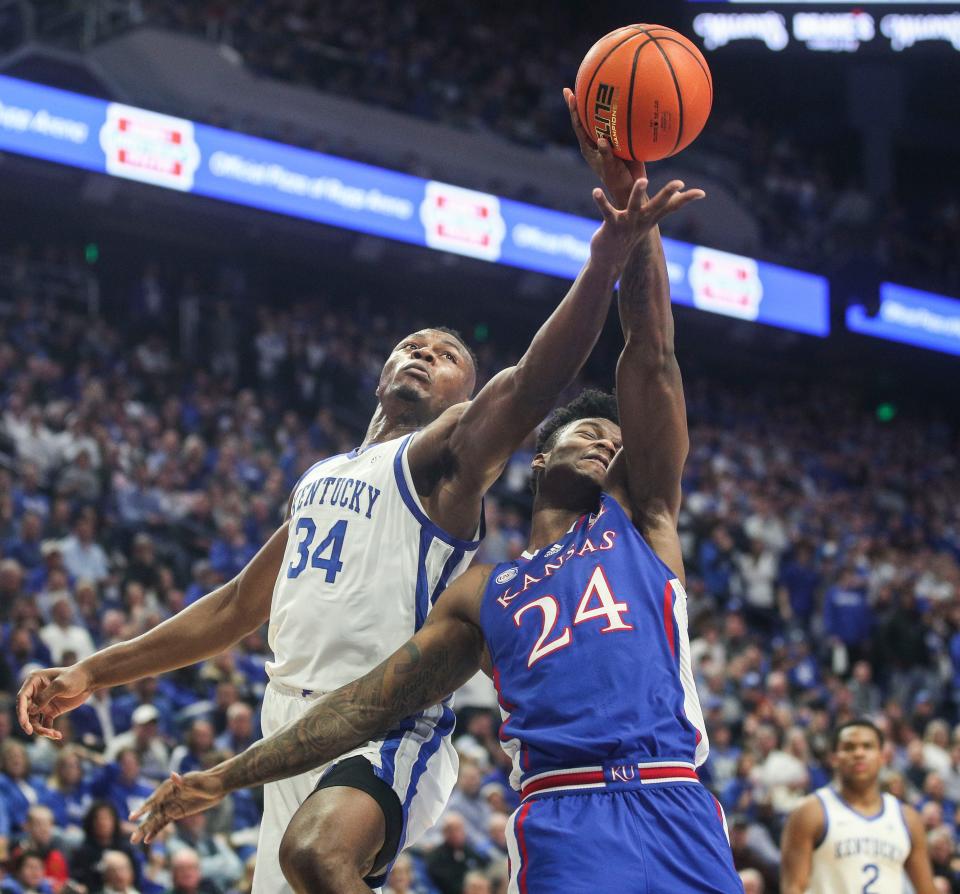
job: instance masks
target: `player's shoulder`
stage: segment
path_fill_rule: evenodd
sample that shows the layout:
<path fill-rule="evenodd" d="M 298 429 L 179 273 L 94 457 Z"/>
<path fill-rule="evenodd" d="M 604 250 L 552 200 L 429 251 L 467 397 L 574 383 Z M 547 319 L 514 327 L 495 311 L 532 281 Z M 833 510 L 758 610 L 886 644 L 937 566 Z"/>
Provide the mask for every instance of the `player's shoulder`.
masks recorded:
<path fill-rule="evenodd" d="M 916 829 L 920 829 L 922 834 L 922 820 L 919 811 L 912 806 L 902 801 L 892 794 L 886 793 L 885 798 L 890 799 L 891 803 L 899 810 L 908 832 L 912 834 Z"/>
<path fill-rule="evenodd" d="M 490 576 L 496 566 L 488 563 L 477 563 L 470 566 L 442 593 L 433 612 L 449 612 L 475 621 L 479 616 L 479 612 Z"/>
<path fill-rule="evenodd" d="M 790 820 L 793 825 L 814 833 L 820 833 L 826 821 L 827 806 L 822 790 L 817 790 L 803 798 L 791 812 Z"/>

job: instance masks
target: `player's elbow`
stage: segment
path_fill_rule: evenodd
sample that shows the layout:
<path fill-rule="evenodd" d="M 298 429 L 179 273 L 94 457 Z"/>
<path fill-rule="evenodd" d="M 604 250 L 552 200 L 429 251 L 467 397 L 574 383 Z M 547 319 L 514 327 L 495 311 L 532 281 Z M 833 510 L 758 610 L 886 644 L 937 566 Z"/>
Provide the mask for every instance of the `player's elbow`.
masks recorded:
<path fill-rule="evenodd" d="M 673 342 L 665 333 L 657 333 L 640 337 L 628 337 L 624 346 L 621 356 L 620 363 L 640 370 L 648 376 L 660 374 L 665 375 L 672 372 L 677 365 Z"/>

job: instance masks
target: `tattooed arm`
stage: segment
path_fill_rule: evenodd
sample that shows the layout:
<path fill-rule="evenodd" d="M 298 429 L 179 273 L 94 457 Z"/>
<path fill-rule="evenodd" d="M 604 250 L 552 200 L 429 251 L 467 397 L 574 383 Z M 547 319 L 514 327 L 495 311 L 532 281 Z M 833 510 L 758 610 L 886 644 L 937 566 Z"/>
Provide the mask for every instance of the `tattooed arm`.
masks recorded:
<path fill-rule="evenodd" d="M 444 592 L 421 630 L 390 657 L 364 677 L 320 698 L 302 717 L 234 757 L 206 771 L 184 775 L 174 774 L 130 818 L 136 820 L 150 814 L 133 836 L 133 841 L 151 841 L 168 822 L 208 809 L 235 790 L 294 776 L 318 767 L 388 731 L 403 718 L 434 705 L 473 676 L 480 667 L 485 645 L 479 625 L 479 608 L 490 567 L 473 566 Z"/>
<path fill-rule="evenodd" d="M 674 327 L 668 274 L 658 227 L 654 227 L 638 240 L 627 260 L 620 283 L 619 312 L 626 343 L 617 366 L 617 392 L 623 448 L 609 468 L 607 487 L 631 512 L 633 519 L 662 560 L 683 580 L 682 555 L 676 529 L 681 497 L 680 481 L 689 446 L 682 378 L 674 351 Z"/>

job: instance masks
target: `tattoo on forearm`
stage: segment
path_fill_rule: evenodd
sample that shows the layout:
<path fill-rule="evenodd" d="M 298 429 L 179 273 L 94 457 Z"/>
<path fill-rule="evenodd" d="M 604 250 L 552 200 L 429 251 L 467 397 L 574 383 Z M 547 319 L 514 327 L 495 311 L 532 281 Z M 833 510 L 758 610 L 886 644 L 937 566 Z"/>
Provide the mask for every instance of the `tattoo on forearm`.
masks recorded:
<path fill-rule="evenodd" d="M 651 251 L 651 237 L 644 237 L 631 251 L 623 270 L 620 283 L 620 296 L 621 304 L 632 310 L 639 310 L 649 299 L 650 293 L 649 284 L 651 269 L 650 259 Z"/>
<path fill-rule="evenodd" d="M 427 659 L 414 642 L 406 643 L 399 655 L 389 659 L 364 677 L 322 698 L 300 719 L 274 735 L 257 743 L 227 764 L 224 769 L 224 782 L 231 790 L 285 778 L 316 768 L 386 731 L 401 719 L 440 700 L 479 665 L 480 643 L 477 648 L 455 649 L 445 644 L 430 650 Z"/>

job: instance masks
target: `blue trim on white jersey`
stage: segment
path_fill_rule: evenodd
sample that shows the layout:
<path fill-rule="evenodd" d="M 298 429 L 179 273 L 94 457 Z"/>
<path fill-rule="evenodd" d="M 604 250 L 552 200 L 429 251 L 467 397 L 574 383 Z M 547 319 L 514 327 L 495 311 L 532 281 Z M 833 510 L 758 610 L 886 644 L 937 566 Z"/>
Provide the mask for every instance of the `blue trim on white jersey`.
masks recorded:
<path fill-rule="evenodd" d="M 430 739 L 422 745 L 413 768 L 405 797 L 402 803 L 404 826 L 397 852 L 398 854 L 403 850 L 406 840 L 406 823 L 409 810 L 416 793 L 419 780 L 426 770 L 428 762 L 438 751 L 444 738 L 452 733 L 455 725 L 455 714 L 448 704 L 443 703 L 443 711 L 434 728 Z"/>
<path fill-rule="evenodd" d="M 814 843 L 814 850 L 818 849 L 823 844 L 827 837 L 829 830 L 829 810 L 826 802 L 820 793 L 817 791 L 814 793 L 821 804 L 824 816 L 824 828 L 819 840 Z"/>
<path fill-rule="evenodd" d="M 907 836 L 907 839 L 910 844 L 912 852 L 913 845 L 911 832 L 904 811 L 904 803 L 897 799 L 899 814 Z"/>
<path fill-rule="evenodd" d="M 481 505 L 481 518 L 479 527 L 480 539 L 473 541 L 463 540 L 447 533 L 426 515 L 406 478 L 403 459 L 410 442 L 415 433 L 408 434 L 394 457 L 394 469 L 397 486 L 404 503 L 422 527 L 428 530 L 433 537 L 452 547 L 466 551 L 472 551 L 478 549 L 484 533 L 483 509 Z"/>
<path fill-rule="evenodd" d="M 452 552 L 444 566 L 437 583 L 430 597 L 430 606 L 435 605 L 437 600 L 441 594 L 446 588 L 450 577 L 454 570 L 464 558 L 465 551 L 461 549 L 457 549 Z"/>
<path fill-rule="evenodd" d="M 421 527 L 420 534 L 417 575 L 415 590 L 415 631 L 419 631 L 425 622 L 430 606 L 430 596 L 428 588 L 428 573 L 426 562 L 433 539 L 431 532 L 427 528 Z"/>
<path fill-rule="evenodd" d="M 294 486 L 291 490 L 291 496 L 295 493 L 306 477 L 318 467 L 333 460 L 345 457 L 354 458 L 350 453 L 342 453 L 327 457 L 315 463 L 299 478 Z"/>
<path fill-rule="evenodd" d="M 385 736 L 380 748 L 380 760 L 381 764 L 378 774 L 382 780 L 392 787 L 396 771 L 395 761 L 397 752 L 406 734 L 414 730 L 421 715 L 417 714 L 407 718 L 401 722 Z M 375 773 L 378 768 L 374 767 Z"/>
<path fill-rule="evenodd" d="M 844 800 L 840 793 L 832 787 L 830 790 L 839 802 L 843 806 L 859 818 L 868 822 L 873 822 L 883 817 L 886 807 L 886 803 L 881 794 L 881 808 L 879 812 L 871 816 L 867 816 L 861 813 Z"/>

